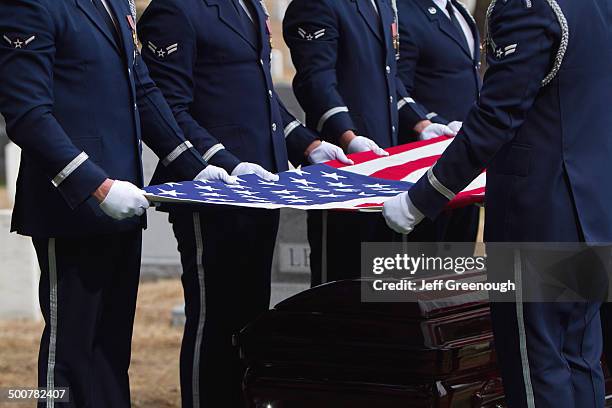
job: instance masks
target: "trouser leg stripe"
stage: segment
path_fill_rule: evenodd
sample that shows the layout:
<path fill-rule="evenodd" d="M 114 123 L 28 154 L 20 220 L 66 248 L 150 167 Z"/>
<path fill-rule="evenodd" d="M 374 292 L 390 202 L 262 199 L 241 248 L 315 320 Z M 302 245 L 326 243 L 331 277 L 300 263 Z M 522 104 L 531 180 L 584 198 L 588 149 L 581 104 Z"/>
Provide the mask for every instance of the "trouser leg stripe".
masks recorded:
<path fill-rule="evenodd" d="M 46 408 L 54 408 L 54 402 L 53 393 L 55 380 L 54 375 L 56 356 L 57 328 L 57 269 L 56 260 L 55 239 L 50 237 L 48 244 L 49 281 L 50 287 L 50 291 L 49 344 L 47 367 L 47 391 Z"/>
<path fill-rule="evenodd" d="M 327 210 L 322 210 L 321 229 L 322 233 L 321 260 L 321 280 L 320 284 L 328 283 L 328 272 L 327 268 L 328 264 L 328 254 L 327 250 L 328 236 L 328 214 Z"/>
<path fill-rule="evenodd" d="M 194 350 L 192 378 L 193 402 L 193 408 L 200 408 L 200 395 L 199 382 L 201 349 L 205 319 L 205 295 L 204 278 L 203 255 L 203 238 L 200 221 L 200 214 L 196 212 L 193 215 L 196 250 L 196 260 L 200 300 L 200 308 L 198 318 L 198 323 L 195 341 Z"/>
<path fill-rule="evenodd" d="M 527 408 L 535 408 L 535 402 L 531 379 L 526 340 L 526 336 L 523 306 L 522 281 L 522 264 L 520 251 L 516 250 L 514 253 L 514 266 L 516 289 L 516 307 L 517 321 L 519 340 L 519 345 L 523 378 L 525 389 Z"/>

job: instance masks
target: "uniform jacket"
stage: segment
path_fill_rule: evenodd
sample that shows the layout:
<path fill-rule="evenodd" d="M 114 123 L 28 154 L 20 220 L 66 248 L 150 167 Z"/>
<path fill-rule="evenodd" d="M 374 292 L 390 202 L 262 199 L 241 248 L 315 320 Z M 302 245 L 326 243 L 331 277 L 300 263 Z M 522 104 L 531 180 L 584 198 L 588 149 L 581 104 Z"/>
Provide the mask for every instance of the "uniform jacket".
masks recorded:
<path fill-rule="evenodd" d="M 468 184 L 484 167 L 488 167 L 486 202 L 487 209 L 486 236 L 487 241 L 507 241 L 548 242 L 563 241 L 612 242 L 612 190 L 607 176 L 612 173 L 612 118 L 610 114 L 609 97 L 612 93 L 612 49 L 609 45 L 612 26 L 611 14 L 600 11 L 612 9 L 611 0 L 586 0 L 578 2 L 571 0 L 499 0 L 493 3 L 489 21 L 488 59 L 489 68 L 485 76 L 479 104 L 470 111 L 461 131 L 432 170 L 411 189 L 410 196 L 415 205 L 429 217 L 435 216 L 449 199 Z"/>
<path fill-rule="evenodd" d="M 293 86 L 297 98 L 306 113 L 307 126 L 320 132 L 325 139 L 337 143 L 340 136 L 347 130 L 353 130 L 358 134 L 369 137 L 382 147 L 388 147 L 397 144 L 398 123 L 400 116 L 410 118 L 406 104 L 407 92 L 397 75 L 396 52 L 394 41 L 395 19 L 391 0 L 376 0 L 378 15 L 370 0 L 295 0 L 290 3 L 283 22 L 284 37 L 291 51 L 292 59 L 297 71 Z"/>
<path fill-rule="evenodd" d="M 140 36 L 143 42 L 143 55 L 154 79 L 166 97 L 179 124 L 187 137 L 210 163 L 220 166 L 231 172 L 238 163 L 245 161 L 256 163 L 271 171 L 287 171 L 289 158 L 297 165 L 305 160 L 304 152 L 317 136 L 298 122 L 285 108 L 273 88 L 270 66 L 271 46 L 267 12 L 259 1 L 251 0 L 255 28 L 245 27 L 234 0 L 154 0 L 145 12 L 139 23 Z"/>
<path fill-rule="evenodd" d="M 475 21 L 462 4 L 456 1 L 452 2 L 457 11 L 461 13 L 469 25 L 474 36 L 474 56 L 470 52 L 462 32 L 458 32 L 444 12 L 438 8 L 432 0 L 398 0 L 400 39 L 400 59 L 398 65 L 399 74 L 411 99 L 411 103 L 416 103 L 422 106 L 422 110 L 413 110 L 414 116 L 408 125 L 411 130 L 418 121 L 429 119 L 434 122 L 446 124 L 450 121 L 462 121 L 477 100 L 481 83 L 480 74 L 480 39 Z M 426 116 L 420 116 L 418 112 L 427 112 Z"/>
<path fill-rule="evenodd" d="M 97 201 L 90 196 L 106 178 L 119 179 L 142 185 L 141 140 L 147 143 L 164 161 L 166 169 L 182 179 L 192 179 L 206 166 L 201 157 L 185 140 L 160 92 L 150 78 L 146 67 L 135 48 L 130 20 L 135 18 L 127 0 L 107 0 L 121 31 L 121 44 L 117 44 L 91 0 L 5 0 L 0 5 L 0 111 L 6 119 L 8 135 L 22 150 L 12 228 L 22 234 L 45 237 L 107 233 L 140 227 L 145 219 L 134 218 L 124 221 L 114 221 L 100 210 Z"/>

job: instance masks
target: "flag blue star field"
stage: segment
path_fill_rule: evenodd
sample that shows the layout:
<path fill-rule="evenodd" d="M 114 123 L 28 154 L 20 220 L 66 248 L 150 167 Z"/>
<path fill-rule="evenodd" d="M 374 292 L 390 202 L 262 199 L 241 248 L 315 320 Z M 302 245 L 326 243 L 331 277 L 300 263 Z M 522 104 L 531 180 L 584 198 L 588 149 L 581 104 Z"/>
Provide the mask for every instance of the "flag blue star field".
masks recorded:
<path fill-rule="evenodd" d="M 319 164 L 300 169 L 287 171 L 279 174 L 279 182 L 268 182 L 252 174 L 238 177 L 238 185 L 230 185 L 220 182 L 198 181 L 194 182 L 170 183 L 164 185 L 146 188 L 147 193 L 155 196 L 154 201 L 163 201 L 216 204 L 220 204 L 271 209 L 286 207 L 302 209 L 352 209 L 368 203 L 383 202 L 388 199 L 408 190 L 413 183 L 377 179 L 336 169 L 325 164 Z"/>
<path fill-rule="evenodd" d="M 253 174 L 238 177 L 238 185 L 230 185 L 214 181 L 192 181 L 177 183 L 169 183 L 145 188 L 147 198 L 153 202 L 177 204 L 226 205 L 268 209 L 293 208 L 306 210 L 321 209 L 334 209 L 379 211 L 385 201 L 408 190 L 436 161 L 451 141 L 447 138 L 439 138 L 430 141 L 413 143 L 388 149 L 390 156 L 379 157 L 370 152 L 356 154 L 350 156 L 356 164 L 348 166 L 335 162 L 314 165 L 280 173 L 278 182 L 267 182 Z M 482 201 L 486 181 L 484 172 L 451 202 L 451 206 L 457 207 Z"/>

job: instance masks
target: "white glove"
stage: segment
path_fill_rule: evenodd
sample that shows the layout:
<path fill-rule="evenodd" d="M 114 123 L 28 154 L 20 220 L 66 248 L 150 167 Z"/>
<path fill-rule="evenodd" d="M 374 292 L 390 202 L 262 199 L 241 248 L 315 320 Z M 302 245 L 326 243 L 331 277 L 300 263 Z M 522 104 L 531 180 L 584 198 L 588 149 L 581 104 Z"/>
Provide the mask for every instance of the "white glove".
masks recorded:
<path fill-rule="evenodd" d="M 337 160 L 345 164 L 353 166 L 354 162 L 346 156 L 343 150 L 339 147 L 333 144 L 323 141 L 319 146 L 312 150 L 308 157 L 309 162 L 313 164 L 321 163 L 333 160 Z"/>
<path fill-rule="evenodd" d="M 266 170 L 259 165 L 252 163 L 246 162 L 242 162 L 236 166 L 231 175 L 236 177 L 249 174 L 254 174 L 266 181 L 279 181 L 279 176 L 272 173 Z"/>
<path fill-rule="evenodd" d="M 211 165 L 208 165 L 205 169 L 200 172 L 194 179 L 194 181 L 221 181 L 227 184 L 239 184 L 235 177 L 230 176 L 227 171 L 219 167 Z"/>
<path fill-rule="evenodd" d="M 458 121 L 453 121 L 448 124 L 448 126 L 456 135 L 461 130 L 463 123 L 464 122 Z"/>
<path fill-rule="evenodd" d="M 361 136 L 357 136 L 348 144 L 347 150 L 349 154 L 368 151 L 373 151 L 376 155 L 381 156 L 387 156 L 390 154 L 378 146 L 375 142 L 368 138 Z"/>
<path fill-rule="evenodd" d="M 149 202 L 144 195 L 144 191 L 137 187 L 131 183 L 123 181 L 115 180 L 112 184 L 108 193 L 105 198 L 100 204 L 101 210 L 110 217 L 116 220 L 121 220 L 135 216 L 142 216 L 150 206 Z"/>
<path fill-rule="evenodd" d="M 408 192 L 405 192 L 385 202 L 383 209 L 383 215 L 388 226 L 396 232 L 404 234 L 408 234 L 424 219 L 424 215 L 414 206 L 409 197 Z"/>
<path fill-rule="evenodd" d="M 455 136 L 457 132 L 453 131 L 450 127 L 442 124 L 433 123 L 433 124 L 427 126 L 419 135 L 419 139 L 424 141 L 432 139 L 441 136 Z"/>

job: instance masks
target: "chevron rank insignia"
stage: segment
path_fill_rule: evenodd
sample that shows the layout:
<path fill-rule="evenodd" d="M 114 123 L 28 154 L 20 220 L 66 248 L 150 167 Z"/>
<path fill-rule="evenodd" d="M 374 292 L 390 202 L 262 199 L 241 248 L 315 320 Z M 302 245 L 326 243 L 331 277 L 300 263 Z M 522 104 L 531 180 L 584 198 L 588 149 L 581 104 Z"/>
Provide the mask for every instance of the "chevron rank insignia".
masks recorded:
<path fill-rule="evenodd" d="M 5 34 L 2 38 L 4 42 L 14 49 L 23 49 L 28 47 L 37 37 L 34 35 L 26 37 L 14 37 L 12 38 Z"/>
<path fill-rule="evenodd" d="M 178 51 L 178 43 L 172 44 L 166 47 L 159 47 L 150 41 L 147 43 L 147 47 L 156 58 L 160 59 L 164 59 L 170 55 Z"/>
<path fill-rule="evenodd" d="M 512 44 L 505 47 L 500 47 L 495 50 L 495 54 L 496 58 L 501 59 L 506 57 L 516 52 L 518 45 L 517 43 L 513 44 Z"/>
<path fill-rule="evenodd" d="M 321 38 L 325 35 L 326 29 L 321 29 L 317 31 L 313 32 L 308 32 L 302 28 L 300 26 L 298 29 L 298 35 L 303 39 L 310 41 Z"/>

